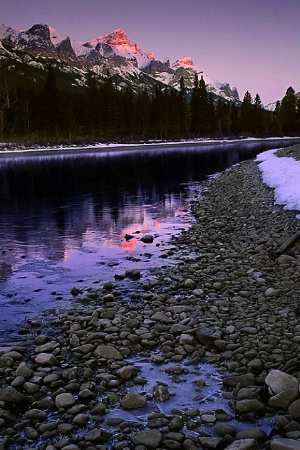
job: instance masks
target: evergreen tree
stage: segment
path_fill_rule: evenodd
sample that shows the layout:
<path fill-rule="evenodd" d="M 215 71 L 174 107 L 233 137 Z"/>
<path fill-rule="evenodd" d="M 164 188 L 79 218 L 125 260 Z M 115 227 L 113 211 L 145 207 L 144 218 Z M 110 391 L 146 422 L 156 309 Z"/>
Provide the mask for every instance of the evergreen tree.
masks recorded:
<path fill-rule="evenodd" d="M 199 74 L 195 73 L 194 80 L 194 86 L 192 91 L 192 95 L 190 105 L 190 130 L 192 134 L 196 134 L 199 132 L 200 114 L 200 109 L 199 86 L 199 82 L 198 75 Z"/>
<path fill-rule="evenodd" d="M 12 130 L 12 126 L 14 119 L 14 106 L 16 102 L 16 88 L 15 84 L 14 79 L 9 70 L 6 62 L 0 60 L 0 135 L 10 133 Z"/>
<path fill-rule="evenodd" d="M 241 131 L 248 132 L 254 131 L 253 130 L 253 110 L 252 97 L 248 90 L 246 92 L 243 99 L 240 112 L 240 127 Z"/>
<path fill-rule="evenodd" d="M 201 76 L 201 78 L 199 82 L 199 107 L 200 125 L 199 129 L 201 134 L 206 134 L 209 130 L 209 111 L 208 96 L 205 82 L 203 76 Z M 213 104 L 212 102 L 212 106 L 213 108 Z"/>
<path fill-rule="evenodd" d="M 180 80 L 180 88 L 178 96 L 179 121 L 180 136 L 185 136 L 188 128 L 188 116 L 187 99 L 187 95 L 183 77 L 181 77 Z"/>
<path fill-rule="evenodd" d="M 208 131 L 208 102 L 206 86 L 205 82 L 202 75 L 199 82 L 198 74 L 196 72 L 195 76 L 190 107 L 191 120 L 190 125 L 190 131 L 194 134 L 203 134 Z"/>
<path fill-rule="evenodd" d="M 281 127 L 283 132 L 285 133 L 289 132 L 294 133 L 299 131 L 297 124 L 297 111 L 296 109 L 297 105 L 297 101 L 295 91 L 292 87 L 289 87 L 286 92 L 281 104 Z"/>
<path fill-rule="evenodd" d="M 56 82 L 56 76 L 53 67 L 49 64 L 47 74 L 41 94 L 42 98 L 42 105 L 41 118 L 41 129 L 51 134 L 58 131 L 58 118 L 59 114 L 58 107 L 58 103 L 59 95 Z"/>
<path fill-rule="evenodd" d="M 254 100 L 253 109 L 253 131 L 256 132 L 261 132 L 263 128 L 263 113 L 262 115 L 263 109 L 261 99 L 258 93 L 257 93 Z"/>

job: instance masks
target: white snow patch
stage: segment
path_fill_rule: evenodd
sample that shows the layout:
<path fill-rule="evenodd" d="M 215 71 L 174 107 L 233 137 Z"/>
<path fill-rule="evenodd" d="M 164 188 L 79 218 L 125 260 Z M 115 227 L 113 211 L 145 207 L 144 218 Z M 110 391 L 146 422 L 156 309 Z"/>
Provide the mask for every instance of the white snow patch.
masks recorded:
<path fill-rule="evenodd" d="M 275 204 L 284 205 L 284 209 L 289 210 L 296 210 L 300 211 L 300 162 L 290 157 L 278 157 L 275 155 L 276 149 L 266 151 L 258 155 L 256 159 L 259 163 L 259 167 L 262 173 L 264 183 L 270 187 L 275 189 Z"/>

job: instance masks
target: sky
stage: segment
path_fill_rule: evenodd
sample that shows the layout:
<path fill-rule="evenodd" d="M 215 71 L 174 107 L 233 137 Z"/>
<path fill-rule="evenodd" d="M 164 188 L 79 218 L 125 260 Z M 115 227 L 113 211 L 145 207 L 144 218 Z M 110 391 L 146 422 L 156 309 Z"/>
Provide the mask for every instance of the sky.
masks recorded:
<path fill-rule="evenodd" d="M 300 92 L 300 0 L 143 0 L 0 0 L 0 21 L 6 25 L 19 30 L 26 30 L 36 23 L 43 23 L 53 26 L 57 31 L 81 42 L 85 42 L 98 36 L 110 33 L 117 28 L 121 28 L 125 31 L 132 43 L 137 43 L 145 53 L 153 52 L 156 58 L 169 57 L 171 63 L 180 58 L 191 56 L 195 65 L 206 74 L 221 82 L 227 82 L 238 89 L 241 101 L 248 89 L 253 98 L 258 92 L 264 105 L 282 99 L 288 87 L 292 86 L 296 92 Z"/>

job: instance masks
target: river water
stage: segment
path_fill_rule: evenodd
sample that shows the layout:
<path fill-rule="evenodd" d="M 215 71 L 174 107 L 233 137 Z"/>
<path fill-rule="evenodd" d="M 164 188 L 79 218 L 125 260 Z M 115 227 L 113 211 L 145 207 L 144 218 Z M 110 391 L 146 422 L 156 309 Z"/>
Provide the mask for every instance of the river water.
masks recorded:
<path fill-rule="evenodd" d="M 21 323 L 34 316 L 55 308 L 67 308 L 75 301 L 69 291 L 75 286 L 87 286 L 112 280 L 116 273 L 122 274 L 133 267 L 142 271 L 146 276 L 151 267 L 174 262 L 163 258 L 172 246 L 170 239 L 191 225 L 192 219 L 187 205 L 191 200 L 199 197 L 203 180 L 245 159 L 252 158 L 264 150 L 291 145 L 291 140 L 268 140 L 264 141 L 225 142 L 216 144 L 189 144 L 131 148 L 123 151 L 111 149 L 81 149 L 25 156 L 0 155 L 0 304 L 1 308 L 0 329 L 0 343 L 14 338 Z M 143 243 L 141 239 L 145 235 L 153 235 L 153 244 Z"/>

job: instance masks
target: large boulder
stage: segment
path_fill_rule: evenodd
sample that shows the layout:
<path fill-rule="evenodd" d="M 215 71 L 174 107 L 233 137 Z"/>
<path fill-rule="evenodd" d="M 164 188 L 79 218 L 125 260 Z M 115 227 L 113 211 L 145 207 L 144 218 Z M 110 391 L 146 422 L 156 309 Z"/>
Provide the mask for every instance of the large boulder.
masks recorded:
<path fill-rule="evenodd" d="M 271 370 L 269 374 L 267 376 L 265 380 L 266 385 L 268 386 L 268 390 L 271 395 L 275 395 L 280 393 L 285 390 L 293 388 L 299 389 L 299 381 L 294 377 L 279 370 Z"/>

